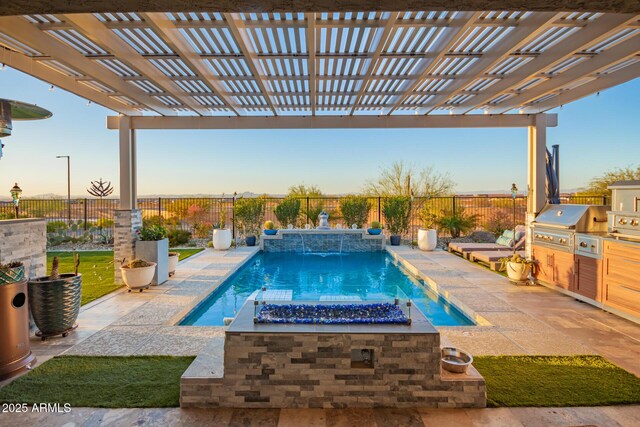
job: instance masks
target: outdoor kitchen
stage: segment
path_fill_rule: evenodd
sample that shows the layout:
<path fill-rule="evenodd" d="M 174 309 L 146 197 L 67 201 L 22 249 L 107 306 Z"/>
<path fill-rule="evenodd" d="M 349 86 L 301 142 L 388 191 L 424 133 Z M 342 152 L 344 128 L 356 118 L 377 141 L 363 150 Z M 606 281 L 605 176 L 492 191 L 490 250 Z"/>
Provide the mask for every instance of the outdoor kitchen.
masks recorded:
<path fill-rule="evenodd" d="M 609 212 L 605 206 L 548 204 L 537 217 L 533 224 L 532 257 L 537 261 L 535 275 L 539 283 L 556 289 L 579 300 L 589 303 L 633 321 L 640 323 L 640 232 L 640 181 L 619 181 L 609 187 L 612 191 L 612 206 Z"/>

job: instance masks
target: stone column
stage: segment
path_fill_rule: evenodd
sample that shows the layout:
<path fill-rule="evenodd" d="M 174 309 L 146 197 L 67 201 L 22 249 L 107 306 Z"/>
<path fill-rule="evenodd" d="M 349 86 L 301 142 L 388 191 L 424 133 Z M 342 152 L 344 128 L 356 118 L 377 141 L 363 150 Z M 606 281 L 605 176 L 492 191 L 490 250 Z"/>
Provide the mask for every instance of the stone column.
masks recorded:
<path fill-rule="evenodd" d="M 115 280 L 116 284 L 123 284 L 120 269 L 121 263 L 124 259 L 127 263 L 135 258 L 135 242 L 137 239 L 137 232 L 142 226 L 142 211 L 138 209 L 130 210 L 116 210 L 114 221 L 114 258 Z"/>

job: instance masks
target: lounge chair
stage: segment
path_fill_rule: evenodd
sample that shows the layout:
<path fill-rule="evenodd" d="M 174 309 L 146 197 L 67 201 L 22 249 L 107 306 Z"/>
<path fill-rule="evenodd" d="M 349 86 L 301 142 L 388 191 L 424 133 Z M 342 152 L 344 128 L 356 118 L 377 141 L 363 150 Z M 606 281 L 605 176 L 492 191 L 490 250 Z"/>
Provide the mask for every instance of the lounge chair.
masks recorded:
<path fill-rule="evenodd" d="M 498 271 L 501 264 L 500 259 L 511 256 L 513 252 L 501 251 L 477 251 L 469 253 L 468 258 L 471 262 L 476 262 L 487 265 L 491 270 Z M 522 257 L 526 256 L 525 255 L 524 251 L 517 251 L 516 253 Z"/>
<path fill-rule="evenodd" d="M 454 242 L 450 242 L 448 248 L 448 252 L 460 254 L 463 258 L 468 259 L 471 252 L 485 251 L 513 251 L 513 238 L 514 234 L 513 230 L 505 230 L 503 234 L 497 239 L 495 243 L 476 243 Z M 518 250 L 523 248 L 525 243 L 524 237 L 525 235 L 524 226 L 518 226 L 516 229 L 516 234 L 517 240 L 515 243 L 515 249 Z"/>

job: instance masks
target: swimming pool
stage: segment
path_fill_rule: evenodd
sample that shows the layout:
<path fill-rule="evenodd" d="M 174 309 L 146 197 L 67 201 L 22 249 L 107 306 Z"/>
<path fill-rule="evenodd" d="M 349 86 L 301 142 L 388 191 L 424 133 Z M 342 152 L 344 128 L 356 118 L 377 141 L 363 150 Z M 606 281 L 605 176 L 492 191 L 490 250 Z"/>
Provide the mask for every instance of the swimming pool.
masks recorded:
<path fill-rule="evenodd" d="M 474 323 L 448 302 L 429 289 L 419 280 L 406 271 L 385 252 L 374 252 L 339 254 L 316 254 L 268 253 L 260 252 L 222 284 L 190 314 L 181 323 L 182 325 L 205 326 L 223 326 L 225 317 L 234 317 L 249 296 L 264 286 L 268 290 L 295 301 L 369 301 L 392 300 L 400 294 L 407 295 L 435 326 L 450 326 L 473 325 Z"/>

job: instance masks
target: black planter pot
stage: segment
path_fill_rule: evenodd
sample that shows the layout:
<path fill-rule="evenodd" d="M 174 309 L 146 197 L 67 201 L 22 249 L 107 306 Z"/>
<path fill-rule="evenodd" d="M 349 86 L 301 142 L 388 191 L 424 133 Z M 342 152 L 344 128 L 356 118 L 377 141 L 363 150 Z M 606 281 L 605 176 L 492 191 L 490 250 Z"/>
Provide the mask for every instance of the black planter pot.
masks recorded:
<path fill-rule="evenodd" d="M 75 322 L 78 316 L 81 302 L 82 274 L 61 274 L 59 280 L 52 280 L 47 276 L 29 280 L 28 285 L 28 294 L 29 306 L 35 323 L 39 330 L 38 336 L 44 339 L 49 336 L 60 335 L 66 336 L 70 330 L 75 329 Z"/>
<path fill-rule="evenodd" d="M 399 246 L 401 242 L 401 236 L 399 235 L 391 235 L 390 238 L 390 244 L 393 246 Z"/>
<path fill-rule="evenodd" d="M 249 236 L 245 238 L 245 242 L 247 246 L 255 246 L 256 244 L 256 236 Z"/>

